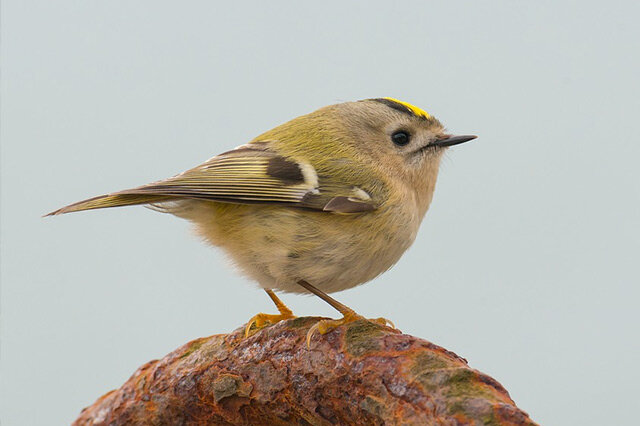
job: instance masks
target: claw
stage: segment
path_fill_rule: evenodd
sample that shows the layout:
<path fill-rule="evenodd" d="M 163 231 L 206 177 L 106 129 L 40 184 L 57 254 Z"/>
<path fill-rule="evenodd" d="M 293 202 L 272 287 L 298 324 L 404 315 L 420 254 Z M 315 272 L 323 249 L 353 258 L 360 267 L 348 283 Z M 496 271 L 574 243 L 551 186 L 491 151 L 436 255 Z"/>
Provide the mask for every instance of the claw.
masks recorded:
<path fill-rule="evenodd" d="M 368 320 L 377 323 L 384 326 L 389 327 L 395 330 L 397 330 L 394 323 L 390 320 L 386 318 L 382 317 L 379 318 L 371 319 Z"/>
<path fill-rule="evenodd" d="M 367 319 L 352 311 L 353 312 L 347 312 L 343 318 L 335 320 L 331 319 L 321 320 L 311 327 L 308 332 L 306 338 L 307 348 L 310 349 L 311 340 L 316 331 L 323 335 L 342 325 L 360 320 L 364 320 L 376 323 L 385 326 L 389 325 L 396 331 L 395 325 L 390 320 L 383 318 Z"/>
<path fill-rule="evenodd" d="M 284 320 L 296 318 L 293 314 L 289 313 L 281 314 L 271 314 L 259 313 L 250 319 L 245 329 L 245 337 L 249 337 L 252 333 L 250 332 L 255 324 L 256 331 L 268 325 L 272 325 Z"/>
<path fill-rule="evenodd" d="M 266 292 L 278 309 L 279 314 L 271 314 L 259 313 L 250 319 L 245 329 L 245 338 L 251 336 L 251 331 L 254 325 L 257 330 L 262 328 L 268 325 L 272 325 L 284 320 L 296 318 L 296 317 L 288 307 L 281 301 L 271 289 L 265 289 Z"/>

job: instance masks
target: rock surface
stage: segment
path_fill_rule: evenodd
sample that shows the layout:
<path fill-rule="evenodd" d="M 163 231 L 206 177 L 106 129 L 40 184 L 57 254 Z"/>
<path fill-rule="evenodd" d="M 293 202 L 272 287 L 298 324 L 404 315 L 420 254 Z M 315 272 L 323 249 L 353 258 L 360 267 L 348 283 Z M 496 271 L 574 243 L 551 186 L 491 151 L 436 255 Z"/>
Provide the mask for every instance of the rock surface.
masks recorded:
<path fill-rule="evenodd" d="M 186 344 L 159 360 L 151 361 L 139 368 L 121 388 L 107 393 L 80 414 L 74 425 L 262 425 L 321 425 L 342 424 L 390 425 L 401 424 L 444 425 L 536 425 L 526 413 L 517 408 L 506 390 L 494 379 L 469 367 L 464 359 L 434 344 L 367 321 L 359 321 L 342 326 L 325 335 L 315 334 L 308 349 L 305 340 L 308 329 L 320 318 L 304 317 L 282 322 L 265 328 L 245 339 L 243 327 L 229 334 L 200 338 Z"/>

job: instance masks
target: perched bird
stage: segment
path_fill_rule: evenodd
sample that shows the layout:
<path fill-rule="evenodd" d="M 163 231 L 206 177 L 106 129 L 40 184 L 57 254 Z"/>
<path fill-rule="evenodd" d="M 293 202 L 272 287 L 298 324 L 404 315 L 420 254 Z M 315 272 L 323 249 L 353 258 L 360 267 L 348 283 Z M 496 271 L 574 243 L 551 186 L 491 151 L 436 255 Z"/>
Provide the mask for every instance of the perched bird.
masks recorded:
<path fill-rule="evenodd" d="M 347 289 L 369 281 L 394 265 L 413 242 L 433 196 L 440 160 L 447 147 L 472 140 L 477 136 L 453 136 L 447 133 L 440 122 L 422 109 L 392 98 L 377 98 L 331 105 L 283 124 L 232 150 L 213 157 L 202 164 L 168 179 L 74 203 L 48 214 L 53 215 L 92 209 L 143 204 L 191 221 L 200 235 L 211 244 L 223 248 L 241 271 L 260 285 L 280 310 L 278 315 L 258 314 L 249 321 L 245 332 L 295 316 L 273 292 L 312 293 L 322 298 L 343 315 L 340 320 L 322 320 L 309 331 L 308 339 L 317 331 L 323 334 L 342 324 L 363 318 L 327 294 Z"/>

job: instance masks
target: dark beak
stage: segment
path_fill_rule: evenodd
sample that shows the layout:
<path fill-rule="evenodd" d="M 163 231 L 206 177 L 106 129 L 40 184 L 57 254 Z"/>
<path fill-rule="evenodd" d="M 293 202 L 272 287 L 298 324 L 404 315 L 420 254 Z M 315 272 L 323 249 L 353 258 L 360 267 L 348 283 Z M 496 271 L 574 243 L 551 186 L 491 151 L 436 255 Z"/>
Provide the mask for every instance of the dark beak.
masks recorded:
<path fill-rule="evenodd" d="M 427 146 L 447 147 L 467 142 L 478 137 L 474 135 L 461 135 L 459 136 L 449 136 L 443 139 L 436 140 Z"/>

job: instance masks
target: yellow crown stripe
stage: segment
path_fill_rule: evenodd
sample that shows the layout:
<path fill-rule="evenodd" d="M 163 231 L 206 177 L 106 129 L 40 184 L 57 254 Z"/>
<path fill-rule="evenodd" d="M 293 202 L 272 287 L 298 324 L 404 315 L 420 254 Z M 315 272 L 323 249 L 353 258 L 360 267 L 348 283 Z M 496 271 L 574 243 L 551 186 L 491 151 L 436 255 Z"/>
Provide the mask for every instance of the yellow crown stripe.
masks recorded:
<path fill-rule="evenodd" d="M 402 105 L 406 107 L 414 113 L 415 115 L 423 117 L 427 119 L 431 118 L 431 115 L 422 109 L 415 106 L 406 102 L 400 101 L 400 100 L 389 97 L 382 98 Z"/>

